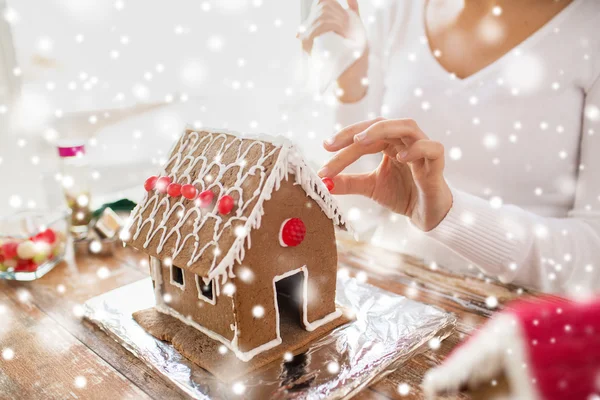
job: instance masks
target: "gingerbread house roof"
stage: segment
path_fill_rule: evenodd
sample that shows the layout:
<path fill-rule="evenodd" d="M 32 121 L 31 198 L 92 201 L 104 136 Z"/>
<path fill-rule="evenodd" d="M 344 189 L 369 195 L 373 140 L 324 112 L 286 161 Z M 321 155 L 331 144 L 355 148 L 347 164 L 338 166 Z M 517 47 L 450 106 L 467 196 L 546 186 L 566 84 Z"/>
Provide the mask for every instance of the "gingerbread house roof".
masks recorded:
<path fill-rule="evenodd" d="M 246 249 L 251 247 L 251 231 L 260 227 L 264 204 L 279 187 L 282 180 L 292 175 L 294 180 L 336 225 L 343 229 L 350 230 L 336 202 L 320 179 L 307 164 L 296 148 L 285 138 L 268 136 L 246 137 L 230 132 L 214 129 L 198 131 L 187 129 L 174 146 L 160 176 L 168 176 L 172 181 L 181 184 L 193 184 L 200 192 L 211 189 L 216 200 L 227 194 L 234 198 L 235 206 L 229 214 L 223 215 L 218 212 L 216 201 L 208 207 L 201 207 L 198 200 L 189 200 L 183 197 L 171 197 L 157 190 L 148 191 L 132 213 L 123 238 L 129 244 L 151 255 L 179 266 L 208 279 L 221 278 L 221 284 L 233 275 L 233 265 L 243 260 Z"/>

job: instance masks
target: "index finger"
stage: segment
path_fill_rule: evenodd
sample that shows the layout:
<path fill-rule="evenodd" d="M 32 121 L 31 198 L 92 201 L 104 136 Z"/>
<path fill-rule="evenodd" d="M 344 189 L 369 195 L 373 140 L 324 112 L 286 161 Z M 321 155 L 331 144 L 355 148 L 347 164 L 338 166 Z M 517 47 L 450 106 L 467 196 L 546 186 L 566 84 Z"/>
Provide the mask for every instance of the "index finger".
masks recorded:
<path fill-rule="evenodd" d="M 382 117 L 377 117 L 377 118 L 369 120 L 359 122 L 348 126 L 344 128 L 328 139 L 324 141 L 323 145 L 325 149 L 331 152 L 334 152 L 339 150 L 350 145 L 354 142 L 354 136 L 359 133 L 364 131 L 372 125 L 385 119 Z"/>
<path fill-rule="evenodd" d="M 424 132 L 420 129 L 414 120 L 408 119 L 395 119 L 393 120 L 383 120 L 371 125 L 362 132 L 357 134 L 353 138 L 355 142 L 363 145 L 367 145 L 379 140 L 401 140 L 404 144 L 408 145 L 418 140 L 428 139 Z"/>

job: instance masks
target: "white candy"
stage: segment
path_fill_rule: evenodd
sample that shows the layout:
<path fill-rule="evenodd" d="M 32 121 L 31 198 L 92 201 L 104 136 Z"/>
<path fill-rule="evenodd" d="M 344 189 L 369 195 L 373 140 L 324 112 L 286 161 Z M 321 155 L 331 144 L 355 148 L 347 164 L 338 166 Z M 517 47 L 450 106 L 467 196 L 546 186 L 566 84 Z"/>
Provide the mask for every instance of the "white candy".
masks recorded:
<path fill-rule="evenodd" d="M 48 255 L 51 251 L 51 247 L 48 243 L 39 241 L 41 242 L 38 242 L 34 243 L 36 252 L 36 255 Z"/>
<path fill-rule="evenodd" d="M 27 260 L 31 259 L 36 255 L 37 251 L 36 245 L 33 242 L 28 240 L 20 243 L 17 248 L 17 254 L 20 259 Z"/>

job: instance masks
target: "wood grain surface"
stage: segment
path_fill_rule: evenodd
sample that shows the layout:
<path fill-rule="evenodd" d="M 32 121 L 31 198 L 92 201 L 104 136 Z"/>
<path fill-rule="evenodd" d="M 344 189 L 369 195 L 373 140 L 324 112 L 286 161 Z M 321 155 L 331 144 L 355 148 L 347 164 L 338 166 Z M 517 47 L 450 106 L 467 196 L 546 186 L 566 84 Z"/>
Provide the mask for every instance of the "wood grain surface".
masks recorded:
<path fill-rule="evenodd" d="M 111 257 L 88 256 L 72 256 L 41 279 L 31 282 L 0 281 L 0 351 L 13 357 L 0 357 L 0 399 L 162 399 L 185 398 L 183 394 L 102 332 L 81 318 L 83 302 L 102 293 L 147 277 L 148 267 L 145 256 L 129 248 L 119 248 Z M 441 362 L 457 344 L 487 320 L 494 311 L 487 308 L 485 302 L 487 296 L 496 296 L 499 306 L 519 296 L 535 294 L 510 285 L 505 285 L 481 276 L 456 276 L 437 266 L 428 266 L 414 258 L 343 239 L 339 241 L 340 267 L 347 269 L 348 273 L 384 289 L 454 313 L 459 321 L 457 328 L 436 350 L 430 349 L 414 357 L 355 396 L 356 399 L 423 399 L 420 384 L 426 371 Z M 480 393 L 442 397 L 446 399 L 464 399 L 482 397 Z M 408 395 L 402 395 L 398 389 L 402 383 L 410 388 Z M 483 389 L 497 390 L 497 386 Z"/>

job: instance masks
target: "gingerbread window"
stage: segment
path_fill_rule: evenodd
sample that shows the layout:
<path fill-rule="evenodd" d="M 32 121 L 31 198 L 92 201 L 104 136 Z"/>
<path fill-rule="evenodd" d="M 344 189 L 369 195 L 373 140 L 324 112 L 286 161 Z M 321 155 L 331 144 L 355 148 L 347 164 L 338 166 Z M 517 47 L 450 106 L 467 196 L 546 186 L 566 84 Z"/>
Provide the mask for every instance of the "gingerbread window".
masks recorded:
<path fill-rule="evenodd" d="M 182 269 L 174 265 L 171 265 L 171 284 L 178 287 L 182 289 L 184 289 L 185 285 L 185 279 L 184 274 Z"/>
<path fill-rule="evenodd" d="M 196 284 L 198 291 L 198 298 L 208 303 L 213 305 L 216 303 L 214 293 L 215 295 L 214 284 L 215 284 L 213 280 L 210 280 L 207 284 L 200 276 L 196 275 L 195 280 L 196 278 Z"/>

